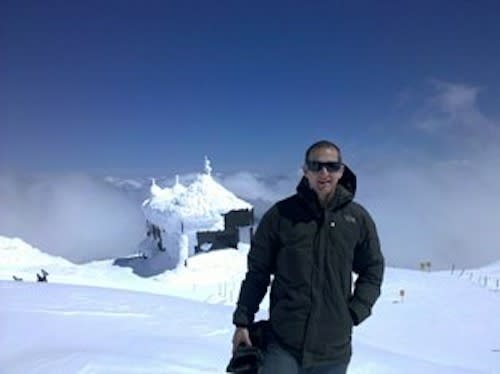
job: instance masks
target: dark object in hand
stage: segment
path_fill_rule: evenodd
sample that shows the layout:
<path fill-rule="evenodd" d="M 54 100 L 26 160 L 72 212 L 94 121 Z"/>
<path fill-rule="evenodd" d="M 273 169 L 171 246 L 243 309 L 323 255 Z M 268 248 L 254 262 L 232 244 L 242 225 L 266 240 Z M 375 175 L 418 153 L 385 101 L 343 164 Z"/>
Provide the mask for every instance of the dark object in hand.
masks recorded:
<path fill-rule="evenodd" d="M 264 357 L 263 353 L 266 350 L 267 346 L 269 330 L 269 321 L 265 320 L 262 320 L 251 324 L 248 328 L 250 340 L 253 343 L 251 347 L 241 344 L 237 348 L 225 370 L 229 373 L 257 374 L 263 362 Z"/>
<path fill-rule="evenodd" d="M 252 346 L 247 346 L 242 344 L 238 346 L 229 363 L 226 369 L 226 372 L 231 373 L 257 374 L 262 364 L 263 360 L 263 355 L 261 351 L 258 347 Z"/>

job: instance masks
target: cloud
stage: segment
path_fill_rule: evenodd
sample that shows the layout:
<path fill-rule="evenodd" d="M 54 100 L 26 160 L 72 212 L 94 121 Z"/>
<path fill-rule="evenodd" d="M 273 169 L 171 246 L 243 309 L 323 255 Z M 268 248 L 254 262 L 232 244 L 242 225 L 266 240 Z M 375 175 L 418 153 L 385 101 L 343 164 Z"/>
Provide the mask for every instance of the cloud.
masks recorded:
<path fill-rule="evenodd" d="M 259 199 L 265 201 L 274 202 L 293 192 L 295 186 L 298 182 L 298 177 L 280 177 L 268 178 L 266 179 L 258 176 L 258 175 L 243 171 L 223 177 L 221 181 L 227 188 L 243 198 L 247 198 L 253 200 Z"/>
<path fill-rule="evenodd" d="M 481 111 L 478 101 L 484 89 L 464 84 L 432 81 L 432 93 L 426 97 L 421 107 L 415 101 L 414 106 L 419 130 L 432 138 L 424 137 L 423 142 L 414 142 L 423 133 L 411 132 L 397 139 L 405 152 L 388 148 L 383 156 L 384 164 L 372 159 L 367 165 L 360 162 L 353 168 L 358 171 L 360 196 L 375 217 L 385 254 L 390 265 L 417 268 L 420 261 L 432 261 L 435 267 L 446 268 L 454 264 L 460 267 L 480 266 L 500 259 L 497 234 L 500 223 L 499 215 L 500 207 L 500 139 L 499 120 L 486 115 Z M 369 168 L 377 164 L 377 168 Z"/>
<path fill-rule="evenodd" d="M 398 166 L 394 168 L 382 170 L 376 175 L 361 176 L 370 190 L 362 199 L 375 217 L 384 251 L 390 265 L 404 267 L 417 268 L 420 261 L 432 261 L 435 268 L 449 268 L 453 263 L 458 267 L 471 267 L 480 266 L 500 259 L 497 235 L 499 224 L 500 199 L 498 195 L 500 188 L 500 175 L 492 170 L 500 170 L 500 158 L 495 160 L 471 161 L 461 161 L 414 166 L 405 168 Z"/>
<path fill-rule="evenodd" d="M 247 201 L 253 205 L 256 218 L 258 219 L 276 202 L 294 193 L 296 186 L 302 174 L 298 171 L 296 175 L 280 176 L 270 176 L 264 177 L 254 173 L 243 171 L 236 173 L 219 177 L 222 186 L 223 185 L 239 197 Z"/>
<path fill-rule="evenodd" d="M 452 83 L 436 80 L 431 80 L 431 86 L 433 93 L 426 100 L 425 104 L 417 116 L 416 127 L 430 134 L 444 135 L 454 143 L 454 145 L 462 144 L 466 146 L 480 147 L 485 143 L 497 142 L 500 138 L 500 122 L 484 115 L 479 108 L 478 103 L 479 96 L 484 90 L 483 88 L 457 83 Z"/>
<path fill-rule="evenodd" d="M 22 177 L 14 175 L 0 175 L 0 235 L 15 237 L 19 237 L 49 254 L 61 256 L 78 263 L 96 259 L 111 258 L 132 253 L 144 234 L 144 220 L 139 205 L 103 181 L 83 175 L 71 175 L 28 177 Z"/>
<path fill-rule="evenodd" d="M 480 88 L 461 84 L 455 84 L 442 81 L 434 80 L 431 81 L 438 92 L 431 100 L 435 105 L 436 107 L 453 116 L 456 117 L 461 114 L 473 111 L 477 113 L 476 103 Z"/>

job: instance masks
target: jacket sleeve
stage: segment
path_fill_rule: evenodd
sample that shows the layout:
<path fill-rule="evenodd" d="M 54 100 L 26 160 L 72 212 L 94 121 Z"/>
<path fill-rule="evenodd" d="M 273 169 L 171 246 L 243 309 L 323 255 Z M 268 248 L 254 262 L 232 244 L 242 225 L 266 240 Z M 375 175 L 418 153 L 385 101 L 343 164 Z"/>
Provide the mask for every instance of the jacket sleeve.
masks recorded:
<path fill-rule="evenodd" d="M 383 279 L 384 267 L 384 259 L 380 249 L 380 244 L 375 224 L 367 211 L 363 210 L 364 214 L 363 223 L 363 233 L 362 238 L 355 250 L 353 265 L 353 271 L 359 275 L 355 283 L 354 292 L 349 304 L 350 311 L 354 325 L 358 325 L 370 316 L 372 308 L 381 293 L 381 284 Z"/>
<path fill-rule="evenodd" d="M 254 320 L 254 316 L 257 311 L 270 283 L 270 276 L 275 270 L 276 253 L 279 247 L 278 233 L 279 221 L 279 215 L 275 205 L 262 218 L 254 236 L 251 241 L 251 247 L 248 256 L 248 270 L 242 283 L 236 310 L 233 315 L 233 323 L 237 326 L 249 326 Z"/>

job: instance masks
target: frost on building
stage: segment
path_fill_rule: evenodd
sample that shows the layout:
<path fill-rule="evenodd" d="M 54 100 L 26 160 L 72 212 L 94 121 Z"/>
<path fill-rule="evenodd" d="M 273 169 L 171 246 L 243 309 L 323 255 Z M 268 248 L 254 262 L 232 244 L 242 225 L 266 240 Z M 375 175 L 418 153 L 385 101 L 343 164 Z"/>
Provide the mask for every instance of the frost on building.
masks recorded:
<path fill-rule="evenodd" d="M 204 173 L 198 174 L 191 184 L 183 186 L 176 177 L 176 183 L 172 187 L 160 188 L 153 179 L 150 191 L 151 195 L 143 204 L 143 210 L 147 225 L 147 238 L 142 242 L 140 250 L 145 257 L 153 256 L 159 252 L 163 252 L 175 266 L 183 264 L 186 258 L 200 252 L 205 251 L 231 247 L 235 247 L 243 234 L 250 238 L 254 220 L 253 207 L 248 203 L 240 199 L 214 180 L 212 176 L 212 168 L 209 160 L 205 157 L 205 164 Z"/>

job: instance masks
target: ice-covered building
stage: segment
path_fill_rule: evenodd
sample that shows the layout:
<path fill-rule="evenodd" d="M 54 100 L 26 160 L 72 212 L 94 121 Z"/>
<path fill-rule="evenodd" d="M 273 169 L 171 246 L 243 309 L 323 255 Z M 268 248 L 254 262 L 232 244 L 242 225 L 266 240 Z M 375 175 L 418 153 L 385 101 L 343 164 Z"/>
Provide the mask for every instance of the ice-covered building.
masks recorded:
<path fill-rule="evenodd" d="M 159 251 L 166 254 L 172 263 L 182 264 L 186 258 L 199 252 L 221 248 L 236 247 L 243 229 L 250 235 L 253 222 L 253 207 L 216 182 L 212 176 L 212 168 L 209 160 L 205 157 L 205 165 L 204 172 L 197 175 L 194 181 L 188 185 L 182 185 L 177 177 L 175 183 L 172 187 L 160 188 L 153 179 L 150 189 L 150 196 L 143 204 L 143 210 L 147 224 L 147 237 L 141 245 L 140 251 L 147 257 L 154 255 Z"/>

